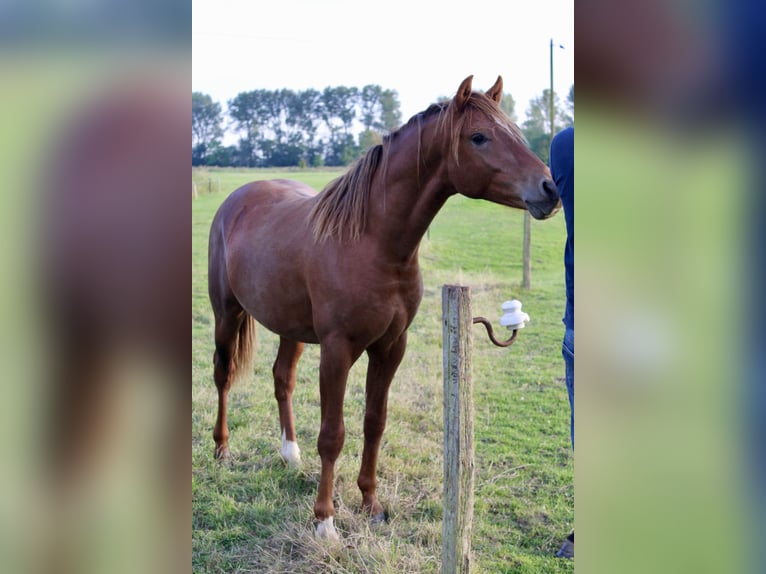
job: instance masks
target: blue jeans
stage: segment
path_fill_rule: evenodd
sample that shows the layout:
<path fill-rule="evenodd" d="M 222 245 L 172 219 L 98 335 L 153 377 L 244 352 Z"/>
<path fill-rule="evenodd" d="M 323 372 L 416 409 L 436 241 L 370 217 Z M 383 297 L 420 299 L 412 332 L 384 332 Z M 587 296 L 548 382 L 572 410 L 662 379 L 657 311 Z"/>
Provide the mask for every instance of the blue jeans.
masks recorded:
<path fill-rule="evenodd" d="M 564 339 L 562 345 L 562 353 L 565 364 L 565 379 L 570 406 L 570 435 L 573 451 L 574 449 L 574 329 L 566 329 Z"/>

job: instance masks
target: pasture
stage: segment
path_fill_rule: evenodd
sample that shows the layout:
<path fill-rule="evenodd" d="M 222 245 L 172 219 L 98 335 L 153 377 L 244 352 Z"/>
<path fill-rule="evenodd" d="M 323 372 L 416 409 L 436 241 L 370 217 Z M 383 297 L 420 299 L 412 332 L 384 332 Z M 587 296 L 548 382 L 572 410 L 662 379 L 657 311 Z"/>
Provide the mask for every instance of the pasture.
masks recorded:
<path fill-rule="evenodd" d="M 319 475 L 316 441 L 319 425 L 318 346 L 308 346 L 300 363 L 294 402 L 298 440 L 304 454 L 301 470 L 287 468 L 279 456 L 280 430 L 270 371 L 279 339 L 259 326 L 258 347 L 252 375 L 236 384 L 229 397 L 232 462 L 226 467 L 214 461 L 212 434 L 218 399 L 212 375 L 213 318 L 207 294 L 207 243 L 210 221 L 226 195 L 249 180 L 283 177 L 301 180 L 319 190 L 340 172 L 332 170 L 276 171 L 210 169 L 192 171 L 200 195 L 192 203 L 193 236 L 192 317 L 193 412 L 192 416 L 193 568 L 195 572 L 417 573 L 440 572 L 442 495 L 442 412 L 441 285 L 447 282 L 471 286 L 474 314 L 490 318 L 496 327 L 502 301 L 519 298 L 532 319 L 509 350 L 491 346 L 482 327 L 474 326 L 473 372 L 475 396 L 476 484 L 472 546 L 474 572 L 573 572 L 573 563 L 552 556 L 573 525 L 573 464 L 568 435 L 569 408 L 563 381 L 564 367 L 560 352 L 564 295 L 562 256 L 565 232 L 562 213 L 545 222 L 532 221 L 532 290 L 521 291 L 522 212 L 454 196 L 437 216 L 420 248 L 426 295 L 410 330 L 408 350 L 391 388 L 387 429 L 383 437 L 378 471 L 379 495 L 390 520 L 373 529 L 358 509 L 361 498 L 356 482 L 361 452 L 366 358 L 363 354 L 349 375 L 345 406 L 346 442 L 336 468 L 335 494 L 336 524 L 342 537 L 341 545 L 322 545 L 313 539 L 313 507 Z"/>

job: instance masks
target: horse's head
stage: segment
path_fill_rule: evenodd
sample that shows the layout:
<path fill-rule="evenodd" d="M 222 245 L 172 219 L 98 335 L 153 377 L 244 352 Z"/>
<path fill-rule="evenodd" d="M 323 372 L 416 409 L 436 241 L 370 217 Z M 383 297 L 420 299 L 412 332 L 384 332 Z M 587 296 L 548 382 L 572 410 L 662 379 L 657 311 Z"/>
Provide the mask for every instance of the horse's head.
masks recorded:
<path fill-rule="evenodd" d="M 498 106 L 502 96 L 502 78 L 498 77 L 496 83 L 484 94 L 471 91 L 472 75 L 462 82 L 443 117 L 444 132 L 450 141 L 448 146 L 447 171 L 450 182 L 457 192 L 469 197 L 483 199 L 516 208 L 527 209 L 535 219 L 546 219 L 555 213 L 560 206 L 558 194 L 549 170 L 535 154 L 529 150 L 519 129 Z"/>

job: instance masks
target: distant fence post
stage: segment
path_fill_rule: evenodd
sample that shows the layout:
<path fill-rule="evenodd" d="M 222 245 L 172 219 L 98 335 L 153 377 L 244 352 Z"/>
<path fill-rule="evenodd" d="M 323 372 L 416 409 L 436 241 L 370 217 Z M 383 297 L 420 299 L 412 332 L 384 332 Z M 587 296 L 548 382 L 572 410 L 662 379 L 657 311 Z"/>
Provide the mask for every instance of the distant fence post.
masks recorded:
<path fill-rule="evenodd" d="M 523 250 L 522 259 L 523 265 L 522 288 L 525 290 L 529 290 L 531 286 L 531 219 L 529 211 L 524 211 L 523 222 Z"/>
<path fill-rule="evenodd" d="M 193 180 L 192 184 L 193 190 L 193 198 L 196 199 L 197 199 L 198 195 L 198 192 L 196 183 Z"/>
<path fill-rule="evenodd" d="M 470 573 L 471 553 L 471 537 L 474 496 L 474 471 L 473 418 L 474 414 L 471 363 L 472 337 L 472 316 L 470 287 L 444 285 L 442 289 L 443 329 L 444 424 L 444 500 L 442 542 L 442 574 L 466 574 Z"/>

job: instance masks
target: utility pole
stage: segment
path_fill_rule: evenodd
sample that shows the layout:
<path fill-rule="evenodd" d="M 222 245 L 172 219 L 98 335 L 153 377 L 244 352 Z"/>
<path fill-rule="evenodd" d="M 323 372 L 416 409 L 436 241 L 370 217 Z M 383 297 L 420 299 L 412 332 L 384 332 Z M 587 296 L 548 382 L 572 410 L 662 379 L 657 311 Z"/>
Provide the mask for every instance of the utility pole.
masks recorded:
<path fill-rule="evenodd" d="M 550 44 L 550 90 L 549 97 L 550 131 L 550 142 L 551 144 L 554 136 L 555 119 L 554 98 L 553 66 L 553 40 L 551 37 Z"/>
<path fill-rule="evenodd" d="M 523 218 L 523 265 L 522 288 L 528 291 L 531 287 L 531 217 L 528 211 L 525 211 Z M 553 40 L 551 37 L 550 42 L 550 81 L 549 104 L 550 132 L 550 138 L 549 147 L 552 142 L 555 126 L 554 92 L 553 79 Z"/>
<path fill-rule="evenodd" d="M 525 210 L 523 224 L 523 265 L 522 288 L 528 291 L 531 287 L 531 217 L 528 211 Z M 555 128 L 554 84 L 553 79 L 553 49 L 554 45 L 552 37 L 550 40 L 550 67 L 549 115 L 550 125 L 550 134 L 549 149 L 554 136 Z"/>

